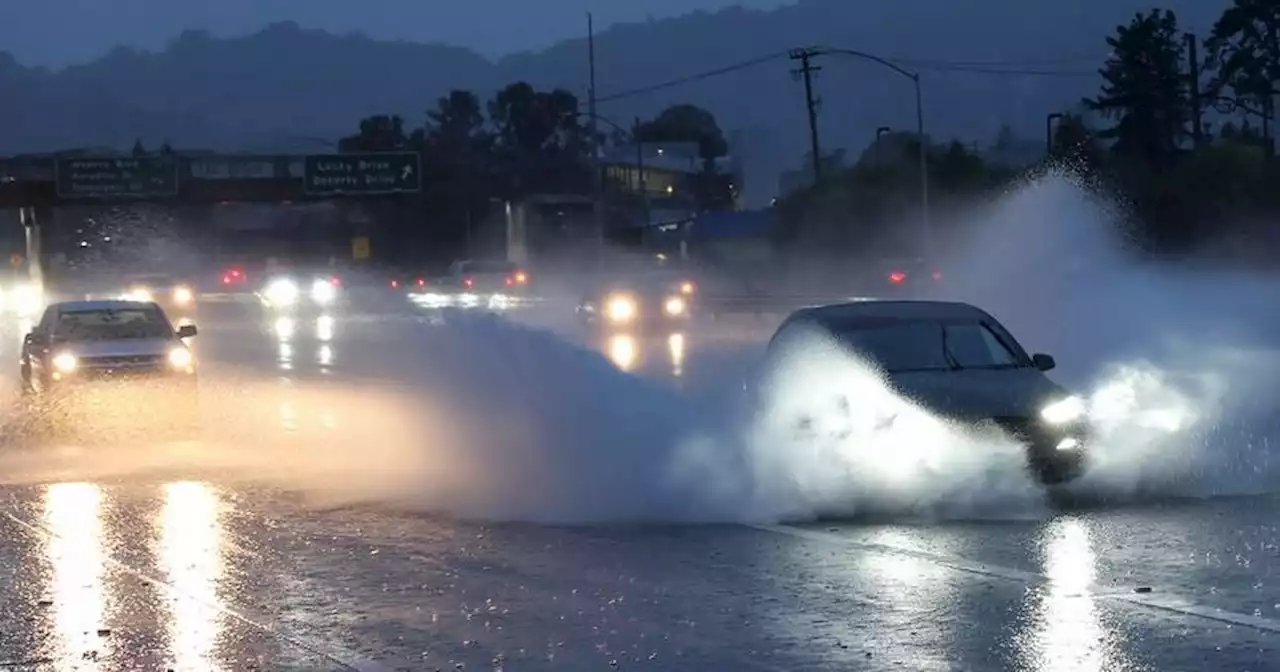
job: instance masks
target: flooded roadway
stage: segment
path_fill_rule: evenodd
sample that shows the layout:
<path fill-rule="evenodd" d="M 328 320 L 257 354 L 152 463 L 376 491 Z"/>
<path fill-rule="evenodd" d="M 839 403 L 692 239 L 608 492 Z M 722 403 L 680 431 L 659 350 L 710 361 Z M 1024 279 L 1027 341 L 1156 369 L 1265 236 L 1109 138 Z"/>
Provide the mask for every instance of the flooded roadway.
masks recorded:
<path fill-rule="evenodd" d="M 827 523 L 805 526 L 553 526 L 467 523 L 369 505 L 322 506 L 294 492 L 196 472 L 102 477 L 15 485 L 0 490 L 0 669 L 29 670 L 560 670 L 1016 670 L 1069 672 L 1139 670 L 1280 670 L 1280 549 L 1271 497 L 1162 502 L 1009 520 L 926 524 Z M 281 322 L 229 305 L 201 316 L 199 349 L 209 390 L 249 372 L 284 387 L 311 381 L 340 386 L 355 381 L 414 383 L 407 361 L 425 321 L 409 315 L 359 315 Z M 616 365 L 671 382 L 731 375 L 727 352 L 743 349 L 745 327 L 720 326 L 621 342 L 616 337 L 592 340 Z M 351 409 L 299 407 L 318 398 L 303 395 L 288 412 L 262 409 L 281 426 L 252 428 L 264 433 Z"/>

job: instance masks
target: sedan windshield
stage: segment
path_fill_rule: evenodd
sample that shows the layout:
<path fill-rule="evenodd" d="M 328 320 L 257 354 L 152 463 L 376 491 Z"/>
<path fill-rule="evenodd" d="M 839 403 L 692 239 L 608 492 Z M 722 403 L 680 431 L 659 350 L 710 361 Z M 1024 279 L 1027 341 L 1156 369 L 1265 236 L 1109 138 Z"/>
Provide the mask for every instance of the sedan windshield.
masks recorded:
<path fill-rule="evenodd" d="M 138 339 L 143 338 L 169 338 L 175 334 L 171 325 L 158 309 L 147 307 L 134 308 L 78 310 L 60 313 L 53 336 L 55 340 L 67 342 L 94 340 Z"/>
<path fill-rule="evenodd" d="M 891 373 L 934 370 L 989 369 L 1018 368 L 1029 365 L 1006 345 L 985 325 L 980 322 L 909 321 L 842 330 L 839 335 L 840 340 L 857 354 Z"/>

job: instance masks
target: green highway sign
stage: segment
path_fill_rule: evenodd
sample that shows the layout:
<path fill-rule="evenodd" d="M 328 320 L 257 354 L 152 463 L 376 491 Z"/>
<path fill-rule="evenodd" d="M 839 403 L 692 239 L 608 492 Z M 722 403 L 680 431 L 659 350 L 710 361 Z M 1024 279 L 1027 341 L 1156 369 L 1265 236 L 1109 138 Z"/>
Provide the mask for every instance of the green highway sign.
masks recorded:
<path fill-rule="evenodd" d="M 419 154 L 411 152 L 376 152 L 372 153 L 309 155 L 304 159 L 304 191 L 311 195 L 367 195 L 420 192 L 422 187 L 421 170 Z"/>
<path fill-rule="evenodd" d="M 55 185 L 57 196 L 64 198 L 143 198 L 176 196 L 179 191 L 178 164 L 173 156 L 150 156 L 134 157 L 123 156 L 119 157 L 80 157 L 59 159 L 55 166 Z"/>

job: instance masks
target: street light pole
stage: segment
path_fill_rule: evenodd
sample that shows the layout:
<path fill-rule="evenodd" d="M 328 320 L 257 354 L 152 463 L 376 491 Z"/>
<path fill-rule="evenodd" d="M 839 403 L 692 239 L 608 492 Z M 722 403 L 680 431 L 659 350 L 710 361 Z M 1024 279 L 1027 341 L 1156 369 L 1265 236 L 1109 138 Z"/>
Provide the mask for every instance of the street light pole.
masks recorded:
<path fill-rule="evenodd" d="M 919 162 L 921 197 L 921 240 L 923 248 L 923 256 L 928 259 L 932 254 L 932 229 L 930 220 L 929 181 L 927 151 L 927 140 L 925 134 L 921 83 L 919 73 L 913 73 L 911 77 L 915 88 L 917 127 L 917 132 L 919 147 Z"/>
<path fill-rule="evenodd" d="M 928 166 L 928 150 L 924 122 L 921 78 L 919 73 L 909 71 L 886 59 L 869 53 L 848 49 L 822 48 L 815 51 L 819 53 L 831 53 L 851 56 L 875 63 L 894 72 L 912 81 L 915 93 L 917 130 L 919 145 L 919 157 L 921 212 L 921 225 L 920 235 L 923 255 L 927 257 L 931 255 L 932 233 L 930 214 Z"/>
<path fill-rule="evenodd" d="M 593 215 L 597 236 L 597 259 L 602 268 L 604 261 L 605 232 L 602 204 L 603 177 L 601 173 L 599 138 L 597 122 L 597 114 L 594 27 L 592 12 L 587 12 L 589 60 L 589 131 L 591 138 L 592 161 L 591 159 L 593 190 Z"/>

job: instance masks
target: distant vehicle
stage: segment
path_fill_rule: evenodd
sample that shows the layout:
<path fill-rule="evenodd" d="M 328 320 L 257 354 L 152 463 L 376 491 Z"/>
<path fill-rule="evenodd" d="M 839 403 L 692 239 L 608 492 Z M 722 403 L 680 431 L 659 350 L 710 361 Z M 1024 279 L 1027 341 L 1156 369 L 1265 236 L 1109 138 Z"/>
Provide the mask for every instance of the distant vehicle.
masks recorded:
<path fill-rule="evenodd" d="M 787 318 L 770 341 L 765 360 L 774 362 L 798 339 L 816 333 L 831 339 L 884 372 L 891 386 L 900 394 L 942 418 L 969 424 L 992 423 L 1026 447 L 1030 471 L 1044 484 L 1058 484 L 1077 478 L 1086 466 L 1089 425 L 1085 403 L 1044 375 L 1056 366 L 1054 359 L 1046 354 L 1029 355 L 999 321 L 981 309 L 964 303 L 935 301 L 862 301 L 800 309 Z"/>
<path fill-rule="evenodd" d="M 692 318 L 696 288 L 693 283 L 678 276 L 663 274 L 651 274 L 640 276 L 608 280 L 583 296 L 575 308 L 576 316 L 585 323 L 599 326 L 607 330 L 640 331 L 655 329 L 668 330 L 684 327 Z"/>
<path fill-rule="evenodd" d="M 489 294 L 512 294 L 521 293 L 529 287 L 531 279 L 529 274 L 514 262 L 503 260 L 463 260 L 452 263 L 447 275 L 438 282 L 440 287 L 466 293 Z"/>
<path fill-rule="evenodd" d="M 881 259 L 856 263 L 853 272 L 856 278 L 857 290 L 862 293 L 877 297 L 923 298 L 937 288 L 944 279 L 942 269 L 921 259 L 902 258 L 904 259 Z"/>
<path fill-rule="evenodd" d="M 190 313 L 196 306 L 196 294 L 191 284 L 168 274 L 162 273 L 140 273 L 124 276 L 124 286 L 118 298 L 122 300 L 142 302 L 154 302 L 160 305 L 168 312 L 182 314 Z"/>
<path fill-rule="evenodd" d="M 279 271 L 266 276 L 266 281 L 257 292 L 259 299 L 263 306 L 274 312 L 288 313 L 305 312 L 326 312 L 344 303 L 341 278 L 335 273 L 328 269 L 308 271 L 300 270 Z"/>
<path fill-rule="evenodd" d="M 19 360 L 21 387 L 29 397 L 83 405 L 75 410 L 100 418 L 105 413 L 130 422 L 144 423 L 158 419 L 163 425 L 192 429 L 198 422 L 196 360 L 186 341 L 197 335 L 194 324 L 175 328 L 161 307 L 154 302 L 107 300 L 62 302 L 47 306 L 38 324 L 23 339 Z"/>

